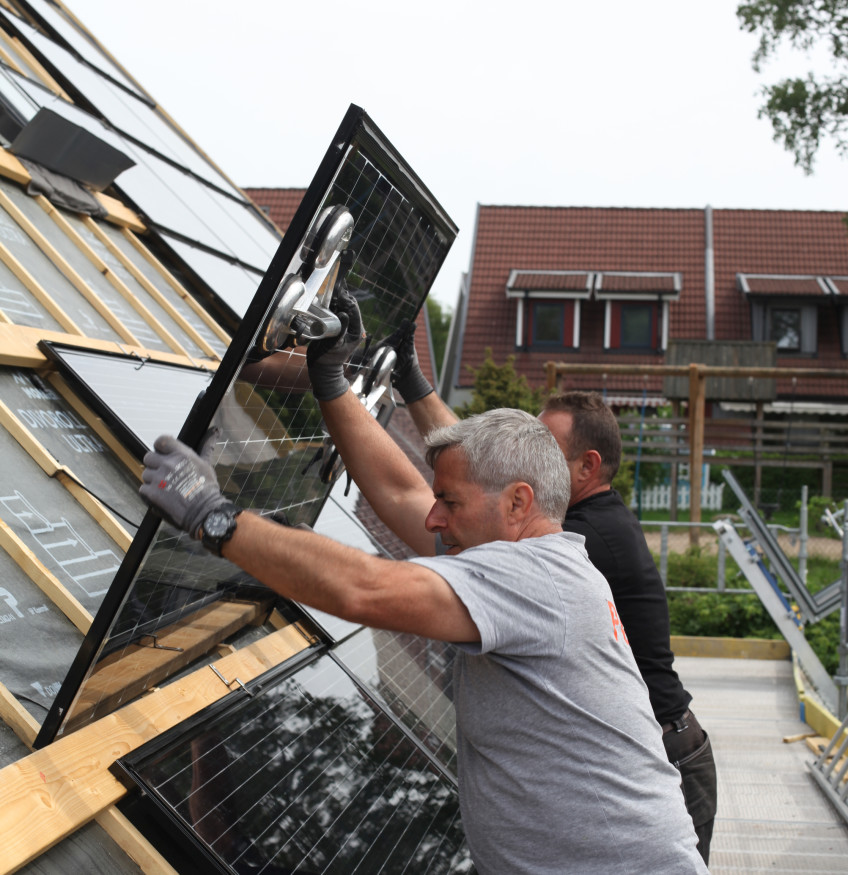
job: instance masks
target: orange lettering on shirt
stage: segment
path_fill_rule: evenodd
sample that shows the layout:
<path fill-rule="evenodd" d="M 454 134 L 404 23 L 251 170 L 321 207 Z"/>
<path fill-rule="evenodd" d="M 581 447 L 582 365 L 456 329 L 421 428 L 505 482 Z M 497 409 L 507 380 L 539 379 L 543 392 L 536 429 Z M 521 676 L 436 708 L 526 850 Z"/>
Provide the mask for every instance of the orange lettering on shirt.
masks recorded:
<path fill-rule="evenodd" d="M 623 625 L 620 620 L 613 602 L 607 600 L 612 622 L 614 635 L 615 639 L 618 640 L 618 630 L 620 630 L 624 643 L 629 644 Z"/>

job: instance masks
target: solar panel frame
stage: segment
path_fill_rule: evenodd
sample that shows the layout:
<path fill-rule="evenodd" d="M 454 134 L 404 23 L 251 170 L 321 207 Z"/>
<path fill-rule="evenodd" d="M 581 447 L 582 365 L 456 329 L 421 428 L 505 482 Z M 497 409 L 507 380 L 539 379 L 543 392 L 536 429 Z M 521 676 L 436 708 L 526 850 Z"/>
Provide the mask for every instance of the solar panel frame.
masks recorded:
<path fill-rule="evenodd" d="M 300 255 L 304 241 L 325 204 L 347 203 L 356 220 L 351 248 L 357 247 L 357 258 L 348 276 L 348 285 L 359 300 L 369 337 L 377 346 L 404 319 L 415 319 L 456 235 L 456 226 L 402 157 L 362 109 L 351 104 L 322 161 L 209 386 L 197 400 L 180 431 L 179 439 L 199 449 L 227 394 L 234 385 L 271 312 L 278 289 L 285 276 L 302 263 Z M 108 637 L 144 563 L 156 544 L 161 527 L 167 539 L 169 530 L 152 511 L 148 511 L 57 697 L 34 745 L 41 748 L 62 733 L 99 655 L 107 649 Z M 386 203 L 395 209 L 389 217 L 382 215 Z M 410 204 L 405 216 L 400 209 L 406 201 Z M 321 504 L 330 492 L 326 488 Z"/>

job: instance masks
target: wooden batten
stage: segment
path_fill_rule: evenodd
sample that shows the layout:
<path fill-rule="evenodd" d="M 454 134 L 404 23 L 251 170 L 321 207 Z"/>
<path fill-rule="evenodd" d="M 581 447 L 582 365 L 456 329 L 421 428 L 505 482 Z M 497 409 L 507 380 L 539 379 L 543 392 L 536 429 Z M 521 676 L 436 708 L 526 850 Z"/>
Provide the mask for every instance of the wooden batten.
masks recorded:
<path fill-rule="evenodd" d="M 0 241 L 0 259 L 23 285 L 60 325 L 64 329 L 68 332 L 75 335 L 83 335 L 83 331 L 67 313 L 55 301 L 52 297 L 35 279 L 4 244 Z"/>
<path fill-rule="evenodd" d="M 163 326 L 143 303 L 97 254 L 46 197 L 40 195 L 36 200 L 40 207 L 47 213 L 57 226 L 74 244 L 109 282 L 113 287 L 168 346 L 172 351 L 188 357 L 188 352 L 176 338 Z"/>
<path fill-rule="evenodd" d="M 241 629 L 268 615 L 271 605 L 245 601 L 219 601 L 203 607 L 157 632 L 123 648 L 99 661 L 87 679 L 84 687 L 75 704 L 73 715 L 68 724 L 69 731 L 91 720 L 93 716 L 114 710 L 172 676 L 198 658 L 212 651 L 215 646 Z"/>
<path fill-rule="evenodd" d="M 132 537 L 105 507 L 102 503 L 79 485 L 80 481 L 66 466 L 60 465 L 53 455 L 38 441 L 32 433 L 2 401 L 0 401 L 0 423 L 26 451 L 48 476 L 55 478 L 68 490 L 75 499 L 107 532 L 125 552 L 132 541 Z"/>
<path fill-rule="evenodd" d="M 126 255 L 103 231 L 95 220 L 85 216 L 83 220 L 86 226 L 147 292 L 154 299 L 209 358 L 220 359 L 219 355 L 173 305 L 147 277 L 138 268 Z"/>
<path fill-rule="evenodd" d="M 220 339 L 229 345 L 231 338 L 224 330 L 212 317 L 194 298 L 159 260 L 143 243 L 133 232 L 125 228 L 121 231 L 127 239 L 149 264 L 150 263 L 180 297 L 185 301 L 216 335 Z"/>
<path fill-rule="evenodd" d="M 20 740 L 31 750 L 40 727 L 37 721 L 4 685 L 0 683 L 0 719 L 13 730 Z"/>
<path fill-rule="evenodd" d="M 76 477 L 65 466 L 61 466 L 56 472 L 54 476 L 120 548 L 123 552 L 127 552 L 134 538 L 103 504 L 80 484 Z"/>
<path fill-rule="evenodd" d="M 56 342 L 82 349 L 125 355 L 133 355 L 139 358 L 167 364 L 174 364 L 191 367 L 202 367 L 214 372 L 221 362 L 214 360 L 198 360 L 165 351 L 151 350 L 139 345 L 122 344 L 115 341 L 85 337 L 26 326 L 0 324 L 0 365 L 39 369 L 49 367 L 51 363 L 38 347 L 40 340 Z"/>
<path fill-rule="evenodd" d="M 132 230 L 139 233 L 147 232 L 147 227 L 139 216 L 117 199 L 99 192 L 94 192 L 94 197 L 106 211 L 105 219 L 118 226 Z"/>
<path fill-rule="evenodd" d="M 4 192 L 0 191 L 0 204 L 11 215 L 14 220 L 73 286 L 106 321 L 123 341 L 140 346 L 139 341 L 122 322 L 103 302 L 50 242 L 16 206 Z"/>
<path fill-rule="evenodd" d="M 36 858 L 50 847 L 97 816 L 125 795 L 126 789 L 108 770 L 116 760 L 228 694 L 230 690 L 207 665 L 186 677 L 154 691 L 120 710 L 70 734 L 0 770 L 0 786 L 4 787 L 0 801 L 0 832 L 4 837 L 4 852 L 0 861 L 0 873 L 10 873 Z M 238 677 L 247 683 L 305 649 L 306 643 L 296 627 L 288 626 L 214 663 L 217 670 L 227 679 Z"/>
<path fill-rule="evenodd" d="M 15 155 L 5 149 L 0 149 L 0 174 L 4 177 L 12 180 L 22 185 L 27 185 L 31 180 L 31 176 L 28 171 Z"/>
<path fill-rule="evenodd" d="M 74 625 L 83 634 L 87 633 L 93 620 L 92 616 L 59 580 L 47 568 L 5 522 L 0 518 L 0 546 L 29 578 Z"/>

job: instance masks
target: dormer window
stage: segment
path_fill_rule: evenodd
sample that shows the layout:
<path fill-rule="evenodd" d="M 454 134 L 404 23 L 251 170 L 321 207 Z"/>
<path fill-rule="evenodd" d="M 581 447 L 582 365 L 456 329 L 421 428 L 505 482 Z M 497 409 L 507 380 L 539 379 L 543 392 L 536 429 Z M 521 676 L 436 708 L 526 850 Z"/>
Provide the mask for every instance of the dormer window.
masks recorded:
<path fill-rule="evenodd" d="M 818 347 L 818 319 L 819 307 L 830 302 L 835 292 L 825 277 L 809 275 L 747 274 L 738 273 L 737 286 L 751 303 L 752 341 L 774 341 L 779 355 L 816 355 Z"/>
<path fill-rule="evenodd" d="M 534 271 L 512 270 L 507 281 L 506 295 L 517 300 L 516 333 L 516 348 L 524 351 L 533 350 L 560 351 L 578 349 L 580 344 L 580 328 L 581 302 L 589 298 L 592 291 L 593 273 L 586 271 Z"/>
<path fill-rule="evenodd" d="M 666 351 L 668 340 L 669 302 L 679 300 L 682 285 L 682 274 L 678 272 L 661 273 L 655 272 L 595 272 L 594 297 L 605 303 L 604 349 L 636 353 L 660 353 Z"/>

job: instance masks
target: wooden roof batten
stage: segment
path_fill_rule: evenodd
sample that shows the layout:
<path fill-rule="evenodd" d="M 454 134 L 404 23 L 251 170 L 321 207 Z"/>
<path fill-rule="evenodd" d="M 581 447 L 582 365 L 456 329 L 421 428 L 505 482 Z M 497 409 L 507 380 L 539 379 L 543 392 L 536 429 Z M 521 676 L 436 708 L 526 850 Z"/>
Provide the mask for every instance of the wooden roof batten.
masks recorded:
<path fill-rule="evenodd" d="M 126 794 L 126 787 L 108 770 L 116 760 L 232 692 L 219 677 L 237 678 L 246 684 L 308 647 L 311 643 L 297 624 L 291 624 L 214 662 L 217 673 L 206 666 L 104 717 L 61 738 L 0 770 L 0 784 L 4 791 L 0 806 L 0 832 L 4 837 L 4 852 L 0 861 L 0 875 L 11 873 L 35 859 L 47 849 L 106 811 Z M 17 723 L 26 731 L 26 722 L 21 717 Z"/>

